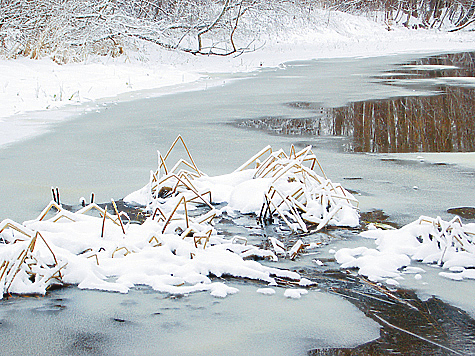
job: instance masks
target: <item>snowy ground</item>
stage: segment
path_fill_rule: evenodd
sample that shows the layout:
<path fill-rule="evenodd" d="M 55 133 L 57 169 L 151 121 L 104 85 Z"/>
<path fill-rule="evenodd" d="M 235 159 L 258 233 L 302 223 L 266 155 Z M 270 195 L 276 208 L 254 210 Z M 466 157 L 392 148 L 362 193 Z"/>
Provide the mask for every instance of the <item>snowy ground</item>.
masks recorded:
<path fill-rule="evenodd" d="M 292 30 L 279 29 L 258 38 L 255 50 L 237 57 L 196 57 L 188 54 L 172 52 L 146 46 L 141 53 L 130 53 L 117 59 L 107 58 L 92 58 L 85 63 L 58 65 L 49 59 L 37 60 L 20 59 L 14 60 L 0 60 L 0 130 L 3 134 L 0 138 L 0 145 L 11 143 L 42 132 L 53 122 L 64 119 L 66 113 L 52 114 L 49 119 L 35 120 L 24 114 L 32 111 L 47 110 L 74 105 L 83 105 L 84 110 L 92 110 L 96 100 L 120 96 L 122 101 L 139 91 L 147 90 L 149 95 L 159 95 L 211 85 L 213 81 L 204 81 L 211 73 L 249 72 L 261 67 L 272 67 L 288 61 L 325 58 L 373 56 L 410 52 L 441 52 L 475 50 L 475 39 L 472 32 L 460 32 L 450 33 L 433 30 L 411 30 L 401 27 L 395 27 L 389 32 L 386 25 L 364 18 L 337 12 L 321 11 L 314 14 L 313 22 L 295 24 Z"/>

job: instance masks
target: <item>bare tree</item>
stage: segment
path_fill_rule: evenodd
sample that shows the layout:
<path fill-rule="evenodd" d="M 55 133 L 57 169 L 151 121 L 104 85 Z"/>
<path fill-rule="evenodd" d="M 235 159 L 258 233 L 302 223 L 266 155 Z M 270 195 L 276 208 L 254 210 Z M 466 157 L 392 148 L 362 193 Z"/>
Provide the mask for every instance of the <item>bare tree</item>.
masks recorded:
<path fill-rule="evenodd" d="M 167 49 L 184 51 L 196 55 L 227 55 L 243 53 L 249 49 L 247 45 L 237 45 L 236 36 L 241 20 L 246 14 L 257 6 L 259 0 L 175 0 L 171 1 L 155 0 L 91 0 L 86 2 L 78 0 L 0 0 L 1 9 L 0 18 L 0 47 L 9 58 L 21 55 L 36 59 L 47 54 L 60 63 L 70 60 L 81 60 L 90 53 L 113 55 L 122 55 L 125 46 L 130 46 L 138 39 L 153 43 Z"/>
<path fill-rule="evenodd" d="M 303 0 L 89 0 L 0 0 L 0 53 L 7 57 L 26 56 L 32 58 L 49 56 L 58 63 L 83 60 L 91 54 L 118 56 L 131 49 L 143 41 L 171 50 L 183 51 L 195 55 L 237 55 L 251 50 L 251 46 L 256 38 L 254 29 L 272 25 L 286 27 L 280 15 L 285 15 L 287 19 L 302 21 L 316 8 L 324 8 L 362 14 L 384 14 L 389 30 L 392 23 L 400 23 L 408 27 L 441 28 L 443 24 L 450 24 L 453 31 L 460 30 L 475 22 L 475 0 Z"/>

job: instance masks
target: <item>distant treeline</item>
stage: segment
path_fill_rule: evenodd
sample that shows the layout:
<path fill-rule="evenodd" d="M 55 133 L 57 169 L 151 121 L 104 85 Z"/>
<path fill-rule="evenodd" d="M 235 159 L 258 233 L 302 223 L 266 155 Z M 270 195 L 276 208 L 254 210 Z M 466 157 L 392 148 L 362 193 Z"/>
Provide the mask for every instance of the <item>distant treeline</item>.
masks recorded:
<path fill-rule="evenodd" d="M 407 27 L 418 28 L 440 28 L 445 25 L 452 26 L 450 30 L 455 31 L 463 28 L 472 23 L 475 19 L 475 0 L 378 0 L 374 1 L 368 0 L 353 0 L 349 1 L 327 0 L 321 0 L 327 5 L 342 11 L 354 13 L 370 13 L 376 11 L 385 13 L 386 19 L 390 22 L 401 23 Z"/>
<path fill-rule="evenodd" d="M 371 16 L 385 21 L 389 30 L 396 23 L 412 28 L 437 28 L 450 31 L 454 31 L 469 27 L 475 20 L 475 0 L 347 0 L 343 1 L 329 0 L 119 0 L 0 0 L 0 55 L 11 58 L 22 56 L 37 58 L 48 55 L 59 63 L 83 60 L 90 53 L 117 56 L 137 44 L 137 40 L 147 41 L 168 49 L 184 51 L 197 55 L 225 55 L 241 53 L 251 49 L 249 45 L 264 24 L 278 21 L 280 14 L 293 14 L 294 20 L 317 9 L 335 10 Z M 284 28 L 290 24 L 283 20 L 279 27 Z M 240 37 L 242 43 L 237 45 L 236 37 Z M 261 27 L 255 26 L 258 21 Z"/>

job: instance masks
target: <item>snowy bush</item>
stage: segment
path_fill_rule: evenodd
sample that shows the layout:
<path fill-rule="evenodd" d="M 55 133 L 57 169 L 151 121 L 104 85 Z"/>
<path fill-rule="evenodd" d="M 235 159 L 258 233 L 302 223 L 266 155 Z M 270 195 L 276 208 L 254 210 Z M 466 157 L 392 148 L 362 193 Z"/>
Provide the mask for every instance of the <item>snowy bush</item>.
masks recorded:
<path fill-rule="evenodd" d="M 218 54 L 222 55 L 244 51 L 246 48 L 238 46 L 234 40 L 241 19 L 256 6 L 256 1 L 228 0 L 223 2 L 212 0 L 190 1 L 184 0 L 171 2 L 131 0 L 93 0 L 89 1 L 69 0 L 60 1 L 44 0 L 34 2 L 26 0 L 1 0 L 0 27 L 0 48 L 6 57 L 26 56 L 34 59 L 49 56 L 58 63 L 65 63 L 69 61 L 81 61 L 91 54 L 117 56 L 134 47 L 137 41 L 147 41 L 168 49 L 176 49 L 195 54 Z"/>
<path fill-rule="evenodd" d="M 239 54 L 263 45 L 266 36 L 285 28 L 304 30 L 317 22 L 327 21 L 319 15 L 317 9 L 335 10 L 359 14 L 365 14 L 379 21 L 385 21 L 389 29 L 396 22 L 410 28 L 447 28 L 454 30 L 465 28 L 475 21 L 475 6 L 473 2 L 465 0 L 438 1 L 420 0 L 408 2 L 399 0 L 385 1 L 368 1 L 364 0 L 346 1 L 322 0 L 318 1 L 302 0 L 280 0 L 276 1 L 254 0 L 178 0 L 169 2 L 157 0 L 92 0 L 88 1 L 72 0 L 55 1 L 51 0 L 0 0 L 0 53 L 9 58 L 24 56 L 35 59 L 48 56 L 58 63 L 84 60 L 92 54 L 115 57 L 136 49 L 139 43 L 144 41 L 171 50 L 178 50 L 197 55 L 222 55 Z"/>

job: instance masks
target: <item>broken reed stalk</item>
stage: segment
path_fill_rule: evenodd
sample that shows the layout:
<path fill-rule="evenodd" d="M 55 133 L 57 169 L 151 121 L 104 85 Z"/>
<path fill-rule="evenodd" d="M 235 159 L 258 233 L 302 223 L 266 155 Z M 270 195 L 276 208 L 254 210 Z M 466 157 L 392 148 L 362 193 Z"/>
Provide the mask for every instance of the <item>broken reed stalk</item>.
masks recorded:
<path fill-rule="evenodd" d="M 158 184 L 162 184 L 169 179 L 175 178 L 176 179 L 184 185 L 189 190 L 194 193 L 196 197 L 191 199 L 191 200 L 196 199 L 200 199 L 205 204 L 212 209 L 212 205 L 203 198 L 203 195 L 207 194 L 208 192 L 206 192 L 201 195 L 199 193 L 196 189 L 191 183 L 187 177 L 187 179 L 189 183 L 186 183 L 185 181 L 175 174 L 170 174 L 162 180 L 158 182 Z M 177 185 L 176 184 L 172 191 L 174 192 L 172 193 L 177 193 L 176 188 L 177 190 Z M 211 200 L 211 192 L 209 192 L 210 200 Z"/>
<path fill-rule="evenodd" d="M 187 210 L 186 201 L 185 197 L 182 195 L 178 202 L 171 213 L 166 221 L 162 230 L 162 234 L 164 233 L 169 223 L 171 222 L 172 218 L 178 209 L 179 205 L 183 202 L 185 211 L 186 227 L 187 229 L 189 226 L 189 222 Z"/>
<path fill-rule="evenodd" d="M 185 149 L 190 160 L 192 164 L 193 168 L 200 177 L 202 175 L 195 163 L 188 148 L 181 135 L 178 135 L 174 142 L 173 142 L 171 146 L 167 152 L 163 159 L 163 164 L 165 165 L 165 162 L 171 152 L 175 146 L 178 142 L 179 141 L 181 141 L 182 144 Z M 164 165 L 165 169 L 166 169 L 166 165 L 165 167 Z"/>
<path fill-rule="evenodd" d="M 96 264 L 99 265 L 99 262 L 98 257 L 96 252 L 95 254 L 93 254 L 87 257 L 88 259 L 91 258 L 95 257 L 96 261 Z"/>
<path fill-rule="evenodd" d="M 270 145 L 267 146 L 256 154 L 243 164 L 234 171 L 236 172 L 241 171 L 248 167 L 251 164 L 255 162 L 266 153 L 268 152 L 272 153 L 272 149 Z"/>
<path fill-rule="evenodd" d="M 20 261 L 17 266 L 15 271 L 10 279 L 9 283 L 6 289 L 4 290 L 8 291 L 12 284 L 14 279 L 21 269 L 21 267 L 28 255 L 28 251 L 33 252 L 36 243 L 37 237 L 39 235 L 35 235 L 31 240 L 27 248 L 23 250 L 22 251 L 19 255 L 9 272 L 13 269 L 16 264 L 16 262 Z M 8 272 L 7 275 L 9 274 Z"/>
<path fill-rule="evenodd" d="M 0 230 L 0 233 L 2 233 L 5 229 L 10 228 L 24 235 L 29 238 L 32 238 L 33 236 L 33 231 L 29 231 L 31 232 L 29 233 L 24 230 L 28 230 L 28 229 L 17 223 L 13 221 L 9 220 L 5 220 L 1 223 L 3 223 L 3 225 Z"/>
<path fill-rule="evenodd" d="M 201 236 L 193 235 L 194 242 L 195 248 L 199 248 L 198 247 L 197 243 L 202 244 L 202 239 L 205 239 L 205 242 L 203 246 L 203 249 L 205 249 L 207 244 L 208 243 L 211 236 L 212 230 L 210 229 L 206 232 L 205 232 L 204 236 Z"/>
<path fill-rule="evenodd" d="M 6 272 L 10 263 L 10 261 L 3 261 L 3 262 L 0 268 L 0 272 L 1 270 L 2 272 L 0 276 L 0 281 L 2 281 L 3 277 L 6 276 Z"/>
<path fill-rule="evenodd" d="M 157 237 L 156 236 L 152 236 L 149 240 L 149 241 L 147 242 L 152 243 L 153 240 L 157 243 L 151 247 L 158 247 L 162 246 L 162 243 L 158 241 Z"/>
<path fill-rule="evenodd" d="M 123 247 L 117 248 L 113 251 L 112 256 L 113 259 L 116 252 L 117 253 L 119 251 L 124 250 L 127 252 L 124 255 L 124 257 L 131 253 L 130 249 L 129 251 L 124 245 Z"/>
<path fill-rule="evenodd" d="M 53 251 L 49 245 L 43 237 L 39 231 L 36 233 L 36 237 L 38 237 L 39 236 L 43 241 L 51 253 L 55 262 L 56 266 L 58 263 L 58 262 L 55 255 Z"/>
<path fill-rule="evenodd" d="M 125 232 L 124 225 L 123 225 L 121 217 L 119 213 L 115 202 L 114 199 L 111 199 L 112 205 L 118 220 L 122 229 L 123 234 L 125 235 Z"/>
<path fill-rule="evenodd" d="M 102 225 L 101 238 L 103 238 L 104 237 L 105 223 L 106 218 L 107 214 L 107 205 L 106 205 L 104 210 L 103 217 Z"/>
<path fill-rule="evenodd" d="M 166 216 L 165 215 L 159 207 L 157 207 L 154 212 L 153 217 L 152 215 L 152 220 L 154 220 L 156 215 L 157 215 L 157 212 L 159 212 L 161 216 L 160 216 L 158 221 L 160 221 L 160 219 L 166 220 Z"/>
<path fill-rule="evenodd" d="M 50 280 L 55 279 L 59 282 L 62 283 L 61 278 L 62 280 L 61 270 L 67 266 L 68 265 L 67 263 L 62 266 L 54 273 L 47 279 L 45 283 L 48 283 Z M 48 285 L 47 290 L 49 287 Z M 56 275 L 59 274 L 58 276 Z"/>
<path fill-rule="evenodd" d="M 36 220 L 41 221 L 42 221 L 53 207 L 59 212 L 62 210 L 61 206 L 55 201 L 51 201 L 47 206 L 40 214 L 37 218 Z"/>

